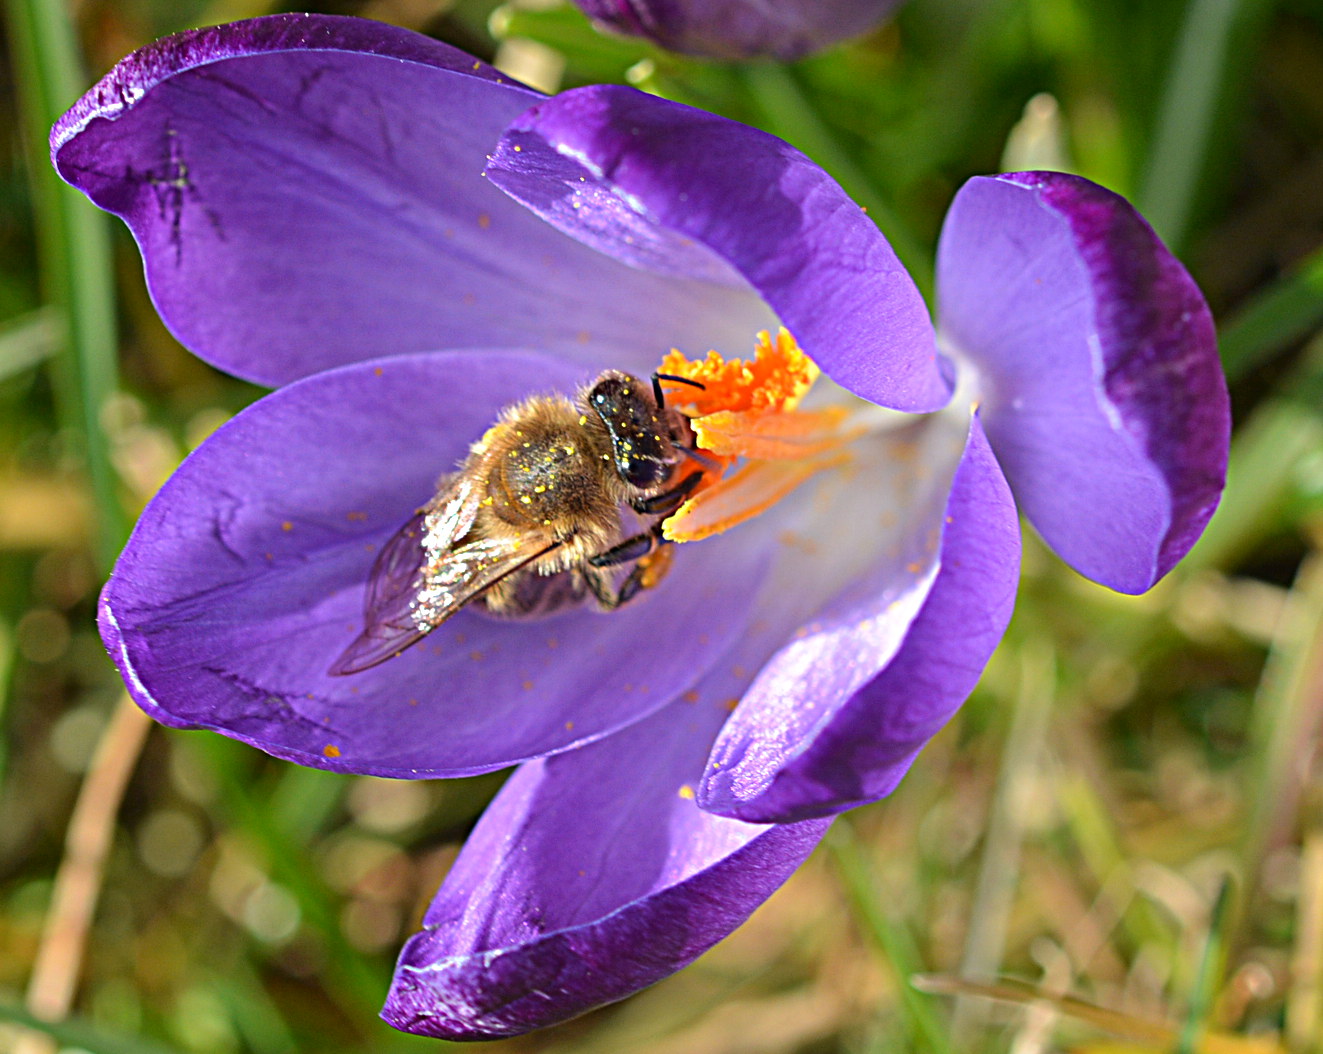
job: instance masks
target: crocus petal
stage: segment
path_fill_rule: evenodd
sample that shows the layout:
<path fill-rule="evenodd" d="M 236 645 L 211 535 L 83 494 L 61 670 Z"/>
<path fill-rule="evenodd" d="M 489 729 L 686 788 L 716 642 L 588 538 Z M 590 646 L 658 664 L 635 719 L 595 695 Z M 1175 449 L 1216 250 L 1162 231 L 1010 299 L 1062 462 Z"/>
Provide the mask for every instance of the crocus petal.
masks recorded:
<path fill-rule="evenodd" d="M 398 777 L 453 775 L 487 770 L 591 740 L 653 712 L 690 686 L 743 629 L 770 542 L 764 527 L 677 552 L 673 574 L 657 588 L 610 615 L 583 608 L 540 620 L 510 620 L 464 611 L 403 654 L 356 675 L 333 677 L 327 670 L 362 628 L 364 586 L 377 549 L 434 493 L 437 477 L 454 467 L 505 404 L 538 391 L 571 391 L 582 378 L 573 367 L 540 356 L 485 352 L 402 356 L 315 375 L 265 397 L 217 432 L 184 463 L 145 510 L 102 596 L 102 636 L 139 704 L 164 724 L 214 729 L 283 758 L 323 768 Z"/>
<path fill-rule="evenodd" d="M 937 267 L 942 340 L 979 371 L 987 433 L 1023 510 L 1048 543 L 1079 572 L 1122 592 L 1141 593 L 1169 570 L 1193 544 L 1217 505 L 1224 482 L 1230 427 L 1227 391 L 1217 354 L 1213 322 L 1199 289 L 1146 223 L 1123 199 L 1081 178 L 1055 173 L 1023 173 L 970 180 L 956 196 L 941 237 Z"/>
<path fill-rule="evenodd" d="M 678 970 L 737 927 L 807 856 L 826 829 L 826 820 L 765 827 L 710 815 L 697 808 L 692 795 L 711 737 L 726 714 L 722 706 L 679 702 L 598 744 L 524 766 L 511 778 L 480 821 L 427 913 L 423 928 L 403 949 L 382 1017 L 397 1028 L 438 1037 L 471 1038 L 507 1036 L 547 1026 L 628 995 Z"/>
<path fill-rule="evenodd" d="M 1013 608 L 1019 565 L 1019 525 L 1011 495 L 976 417 L 966 422 L 967 442 L 947 494 L 948 471 L 941 471 L 939 485 L 919 491 L 920 510 L 901 507 L 913 520 L 908 547 L 891 549 L 778 650 L 756 676 L 715 745 L 698 799 L 704 808 L 755 822 L 782 822 L 838 812 L 891 793 L 922 746 L 948 721 L 970 692 L 1004 632 Z M 927 424 L 928 444 L 941 443 L 955 416 L 950 410 Z M 944 498 L 931 513 L 921 509 L 936 495 Z M 941 463 L 929 450 L 929 463 Z"/>
<path fill-rule="evenodd" d="M 563 230 L 597 249 L 640 266 L 657 267 L 665 257 L 685 272 L 714 277 L 704 262 L 713 253 L 759 292 L 805 351 L 836 383 L 877 404 L 916 412 L 936 409 L 949 399 L 925 306 L 913 283 L 877 227 L 820 167 L 776 137 L 723 118 L 620 86 L 594 86 L 571 91 L 535 105 L 511 123 L 488 167 L 489 179 Z M 688 257 L 676 249 L 696 242 Z"/>
<path fill-rule="evenodd" d="M 761 0 L 575 0 L 589 16 L 612 30 L 649 39 L 670 50 L 722 59 L 769 57 L 790 61 L 859 34 L 877 24 L 898 5 L 899 0 L 778 0 L 774 4 Z"/>
<path fill-rule="evenodd" d="M 53 159 L 62 176 L 129 224 L 143 253 L 149 288 L 164 321 L 186 346 L 216 365 L 254 381 L 275 384 L 340 364 L 403 352 L 479 347 L 535 347 L 581 363 L 645 370 L 669 347 L 711 342 L 741 348 L 771 316 L 752 294 L 633 270 L 566 238 L 486 183 L 481 170 L 503 127 L 540 96 L 453 48 L 413 33 L 365 20 L 309 15 L 279 15 L 170 37 L 125 59 L 57 124 L 52 135 Z"/>

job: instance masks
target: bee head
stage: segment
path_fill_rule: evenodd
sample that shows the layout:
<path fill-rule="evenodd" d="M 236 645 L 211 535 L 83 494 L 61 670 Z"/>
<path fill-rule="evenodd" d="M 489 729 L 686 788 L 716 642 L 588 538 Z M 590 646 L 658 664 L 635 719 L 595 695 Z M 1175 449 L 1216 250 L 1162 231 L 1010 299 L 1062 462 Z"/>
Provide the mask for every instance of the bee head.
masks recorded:
<path fill-rule="evenodd" d="M 675 458 L 669 427 L 647 385 L 633 376 L 614 370 L 601 375 L 585 395 L 587 406 L 603 422 L 611 441 L 612 455 L 617 473 L 626 483 L 640 490 L 647 490 L 661 485 L 671 476 Z"/>

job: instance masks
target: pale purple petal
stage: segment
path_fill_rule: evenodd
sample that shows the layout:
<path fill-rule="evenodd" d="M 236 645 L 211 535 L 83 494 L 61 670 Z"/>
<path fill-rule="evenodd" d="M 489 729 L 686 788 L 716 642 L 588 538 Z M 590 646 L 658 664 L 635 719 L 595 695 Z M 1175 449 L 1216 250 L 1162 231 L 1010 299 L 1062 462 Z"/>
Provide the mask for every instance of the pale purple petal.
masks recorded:
<path fill-rule="evenodd" d="M 938 284 L 942 340 L 978 370 L 988 436 L 1024 512 L 1050 545 L 1080 573 L 1123 592 L 1142 593 L 1173 566 L 1197 539 L 1218 502 L 1224 482 L 1230 425 L 1227 393 L 1209 311 L 1194 281 L 1125 200 L 1081 178 L 1057 173 L 1021 173 L 972 180 L 959 192 L 947 218 L 939 247 Z"/>
<path fill-rule="evenodd" d="M 52 156 L 61 175 L 130 225 L 144 255 L 149 289 L 165 322 L 185 345 L 209 361 L 248 379 L 275 384 L 340 364 L 396 353 L 478 347 L 531 347 L 598 368 L 605 364 L 644 371 L 672 346 L 700 343 L 743 348 L 771 316 L 751 293 L 636 271 L 566 238 L 488 184 L 482 167 L 506 124 L 541 96 L 453 48 L 413 33 L 366 20 L 308 15 L 280 15 L 180 34 L 126 58 L 61 120 L 52 134 Z"/>
<path fill-rule="evenodd" d="M 881 22 L 899 4 L 897 0 L 735 0 L 575 0 L 588 15 L 612 30 L 649 39 L 670 50 L 723 59 L 770 57 L 790 61 L 862 33 Z"/>
<path fill-rule="evenodd" d="M 787 144 L 759 130 L 624 87 L 596 86 L 571 91 L 533 106 L 511 124 L 487 168 L 490 179 L 557 226 L 599 250 L 635 264 L 720 280 L 736 272 L 762 296 L 803 348 L 836 383 L 877 404 L 903 410 L 936 410 L 950 394 L 941 372 L 927 310 L 913 282 L 874 223 L 821 168 Z M 704 347 L 680 347 L 690 354 L 702 354 Z"/>
<path fill-rule="evenodd" d="M 323 768 L 398 777 L 452 775 L 487 770 L 594 739 L 656 710 L 691 685 L 742 631 L 766 558 L 770 531 L 760 528 L 677 552 L 673 573 L 659 586 L 611 615 L 586 608 L 537 620 L 498 619 L 464 611 L 400 656 L 359 674 L 331 677 L 329 668 L 362 628 L 363 589 L 377 548 L 433 494 L 437 478 L 455 466 L 504 405 L 534 392 L 569 391 L 586 378 L 571 366 L 541 356 L 490 352 L 404 356 L 348 367 L 299 381 L 259 401 L 216 433 L 186 461 L 148 506 L 102 595 L 101 627 L 106 643 L 139 704 L 164 724 L 215 729 L 280 757 Z"/>
<path fill-rule="evenodd" d="M 754 679 L 714 747 L 698 800 L 706 809 L 756 822 L 782 822 L 838 812 L 891 793 L 922 746 L 948 721 L 973 688 L 1009 622 L 1019 571 L 1019 526 L 1013 499 L 976 417 L 966 424 L 969 438 L 946 499 L 923 529 L 912 532 L 909 550 L 886 551 L 851 588 L 832 601 L 773 655 Z M 946 430 L 950 412 L 929 420 L 928 431 Z"/>
<path fill-rule="evenodd" d="M 717 702 L 693 704 L 681 701 L 600 743 L 523 766 L 509 781 L 477 826 L 415 935 L 404 947 L 382 1017 L 397 1028 L 438 1037 L 473 1038 L 508 1036 L 553 1024 L 648 986 L 685 965 L 741 924 L 804 860 L 826 829 L 826 821 L 764 827 L 705 814 L 691 800 L 709 743 L 726 712 Z"/>

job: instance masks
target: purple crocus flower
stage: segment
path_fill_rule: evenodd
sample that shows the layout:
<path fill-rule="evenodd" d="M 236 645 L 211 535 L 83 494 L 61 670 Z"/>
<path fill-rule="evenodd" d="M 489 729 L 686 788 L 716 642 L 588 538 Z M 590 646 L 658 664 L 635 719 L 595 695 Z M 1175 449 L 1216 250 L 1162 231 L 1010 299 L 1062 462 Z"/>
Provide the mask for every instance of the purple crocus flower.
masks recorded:
<path fill-rule="evenodd" d="M 189 348 L 235 375 L 282 387 L 230 421 L 188 459 L 146 509 L 102 596 L 101 632 L 136 701 L 165 725 L 213 729 L 303 765 L 402 778 L 457 776 L 520 765 L 479 823 L 399 963 L 383 1016 L 399 1028 L 443 1037 L 501 1036 L 548 1025 L 633 992 L 680 968 L 740 924 L 807 856 L 836 812 L 890 793 L 920 749 L 966 698 L 1010 617 L 1019 567 L 1018 505 L 1061 556 L 1087 576 L 1128 593 L 1147 589 L 1182 557 L 1210 516 L 1222 487 L 1228 436 L 1227 401 L 1208 310 L 1189 277 L 1123 199 L 1077 177 L 1034 172 L 971 180 L 957 195 L 939 244 L 939 338 L 912 283 L 875 227 L 817 165 L 766 133 L 621 87 L 588 87 L 547 99 L 450 47 L 386 25 L 333 17 L 283 15 L 180 35 L 129 56 L 58 122 L 51 141 L 60 174 L 132 228 L 161 317 Z M 361 628 L 364 585 L 376 553 L 507 405 L 534 392 L 569 392 L 607 367 L 647 375 L 668 349 L 746 355 L 756 332 L 784 326 L 826 374 L 804 406 L 844 405 L 853 427 L 844 465 L 822 469 L 768 511 L 716 537 L 674 546 L 674 569 L 658 587 L 609 616 L 583 608 L 535 621 L 501 620 L 467 609 L 400 656 L 348 677 L 328 670 Z"/>
<path fill-rule="evenodd" d="M 721 59 L 773 58 L 791 61 L 863 33 L 882 22 L 902 0 L 737 0 L 574 0 L 588 16 L 611 30 L 648 39 L 669 50 Z"/>

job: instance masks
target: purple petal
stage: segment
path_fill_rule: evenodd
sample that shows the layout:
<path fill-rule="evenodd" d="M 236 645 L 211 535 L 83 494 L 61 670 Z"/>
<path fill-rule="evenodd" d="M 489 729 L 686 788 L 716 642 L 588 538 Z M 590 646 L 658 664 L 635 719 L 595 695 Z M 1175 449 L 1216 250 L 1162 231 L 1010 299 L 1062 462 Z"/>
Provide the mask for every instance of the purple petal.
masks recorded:
<path fill-rule="evenodd" d="M 948 721 L 974 687 L 1010 619 L 1019 572 L 1019 524 L 1010 492 L 975 415 L 968 427 L 968 440 L 946 500 L 936 516 L 917 517 L 909 550 L 886 552 L 853 587 L 830 604 L 764 665 L 716 742 L 698 799 L 704 808 L 755 822 L 782 822 L 838 812 L 891 793 L 923 745 Z M 928 431 L 947 430 L 953 412 L 929 420 Z M 936 563 L 931 551 L 941 539 Z"/>
<path fill-rule="evenodd" d="M 477 347 L 534 347 L 587 365 L 647 369 L 670 347 L 729 342 L 742 349 L 771 316 L 752 294 L 636 271 L 566 238 L 495 189 L 482 176 L 483 165 L 506 124 L 541 96 L 457 50 L 408 31 L 364 20 L 310 15 L 280 15 L 178 35 L 126 58 L 58 123 L 52 135 L 52 157 L 61 175 L 129 224 L 144 255 L 149 289 L 164 320 L 182 342 L 209 361 L 246 378 L 273 385 L 341 364 L 395 353 Z"/>
<path fill-rule="evenodd" d="M 571 391 L 582 378 L 573 367 L 540 356 L 487 352 L 403 356 L 344 368 L 297 382 L 256 403 L 214 435 L 182 465 L 146 509 L 102 596 L 102 634 L 136 701 L 163 724 L 214 729 L 285 759 L 329 769 L 408 778 L 484 771 L 595 739 L 654 711 L 691 685 L 742 630 L 767 557 L 768 531 L 757 529 L 677 551 L 675 568 L 660 587 L 610 615 L 583 608 L 539 620 L 510 620 L 464 611 L 403 654 L 359 674 L 335 677 L 327 670 L 361 630 L 364 589 L 375 551 L 433 494 L 438 476 L 452 468 L 505 404 L 536 391 Z"/>
<path fill-rule="evenodd" d="M 553 1024 L 638 991 L 687 964 L 742 923 L 805 859 L 828 825 L 823 821 L 765 827 L 713 816 L 698 809 L 691 797 L 709 744 L 726 711 L 718 703 L 676 703 L 635 726 L 588 747 L 521 767 L 482 817 L 426 915 L 423 928 L 403 950 L 382 1016 L 397 1028 L 437 1037 L 470 1038 L 509 1036 Z"/>
<path fill-rule="evenodd" d="M 790 61 L 859 34 L 881 22 L 897 6 L 900 0 L 779 0 L 771 5 L 763 0 L 575 0 L 588 15 L 613 30 L 651 40 L 670 50 L 723 59 L 770 57 Z"/>
<path fill-rule="evenodd" d="M 927 309 L 911 280 L 877 227 L 822 169 L 779 139 L 726 119 L 619 86 L 596 86 L 571 91 L 533 106 L 510 125 L 487 169 L 491 180 L 576 239 L 641 267 L 669 266 L 709 280 L 738 274 L 763 297 L 802 346 L 833 380 L 866 399 L 897 409 L 925 411 L 944 405 L 950 393 L 940 371 Z"/>
<path fill-rule="evenodd" d="M 1174 566 L 1199 536 L 1219 500 L 1225 477 L 1230 425 L 1227 391 L 1217 354 L 1213 322 L 1198 287 L 1126 200 L 1078 177 L 1053 173 L 1023 173 L 970 180 L 956 196 L 942 234 L 937 265 L 942 339 L 980 373 L 986 431 L 1022 508 L 1048 543 L 1079 572 L 1124 593 L 1141 593 Z"/>

